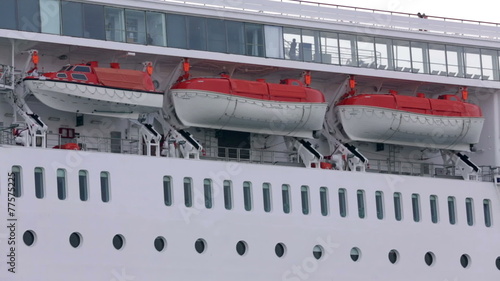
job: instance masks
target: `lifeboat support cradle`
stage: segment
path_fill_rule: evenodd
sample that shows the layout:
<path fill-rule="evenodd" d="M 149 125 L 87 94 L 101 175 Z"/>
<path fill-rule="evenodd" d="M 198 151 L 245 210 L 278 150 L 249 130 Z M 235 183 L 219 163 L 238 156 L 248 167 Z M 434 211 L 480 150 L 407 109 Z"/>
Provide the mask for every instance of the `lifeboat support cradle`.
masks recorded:
<path fill-rule="evenodd" d="M 320 168 L 320 164 L 323 159 L 323 155 L 318 151 L 314 148 L 310 142 L 302 139 L 296 139 L 295 137 L 294 142 L 294 146 L 296 149 L 299 156 L 302 160 L 304 164 L 307 168 L 310 168 L 314 166 L 316 168 Z"/>
<path fill-rule="evenodd" d="M 337 169 L 342 170 L 349 169 L 347 170 L 354 171 L 365 172 L 367 168 L 369 163 L 368 159 L 359 152 L 355 146 L 346 143 L 344 144 L 340 141 L 327 132 L 324 132 L 323 134 L 329 142 L 330 146 L 333 150 L 331 157 Z"/>
<path fill-rule="evenodd" d="M 141 140 L 143 140 L 146 148 L 144 154 L 148 156 L 155 156 L 160 157 L 160 144 L 162 136 L 150 123 L 145 121 L 146 119 L 141 116 L 138 121 L 136 120 L 130 120 L 134 123 L 140 126 L 139 133 Z M 141 142 L 139 142 L 139 152 L 141 149 Z"/>
<path fill-rule="evenodd" d="M 479 175 L 481 170 L 478 166 L 471 161 L 469 157 L 459 152 L 444 150 L 440 150 L 443 158 L 444 165 L 450 165 L 454 167 L 459 170 L 460 174 L 464 180 L 479 181 L 480 179 Z"/>

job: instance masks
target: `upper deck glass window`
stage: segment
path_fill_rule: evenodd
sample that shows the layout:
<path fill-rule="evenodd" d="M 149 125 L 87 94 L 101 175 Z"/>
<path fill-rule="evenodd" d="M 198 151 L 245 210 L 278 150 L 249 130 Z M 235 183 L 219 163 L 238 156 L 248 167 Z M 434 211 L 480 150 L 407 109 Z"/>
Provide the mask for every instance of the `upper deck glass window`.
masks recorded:
<path fill-rule="evenodd" d="M 18 28 L 23 31 L 34 32 L 41 32 L 40 13 L 39 0 L 17 0 L 18 8 L 17 6 L 18 22 Z M 3 8 L 3 4 L 4 0 L 2 0 L 2 10 Z"/>
<path fill-rule="evenodd" d="M 82 4 L 80 3 L 68 1 L 61 1 L 62 21 L 62 34 L 64 35 L 78 37 L 83 37 L 83 16 L 82 18 L 83 11 Z"/>
<path fill-rule="evenodd" d="M 257 24 L 245 23 L 245 37 L 246 51 L 246 55 L 263 57 L 265 56 L 264 49 L 264 36 L 263 25 Z"/>
<path fill-rule="evenodd" d="M 41 30 L 43 33 L 56 34 L 60 34 L 60 25 L 61 17 L 60 4 L 60 0 L 40 0 L 40 10 L 41 26 Z M 6 1 L 1 1 L 4 2 Z"/>
<path fill-rule="evenodd" d="M 165 16 L 163 13 L 151 12 L 147 11 L 146 14 L 147 32 L 147 36 L 146 40 L 148 45 L 162 46 L 166 46 L 166 27 Z"/>
<path fill-rule="evenodd" d="M 171 14 L 167 14 L 167 46 L 175 48 L 187 48 L 187 41 L 186 20 L 186 16 Z"/>
<path fill-rule="evenodd" d="M 187 19 L 188 44 L 188 49 L 201 50 L 206 50 L 207 39 L 206 36 L 206 19 L 199 17 L 193 17 L 189 16 Z"/>
<path fill-rule="evenodd" d="M 124 9 L 111 7 L 105 7 L 105 20 L 106 36 L 106 40 L 120 42 L 125 42 L 125 20 Z"/>
<path fill-rule="evenodd" d="M 145 16 L 145 12 L 136 10 L 130 10 L 126 9 L 125 12 L 125 19 L 126 43 L 133 43 L 146 44 L 147 40 Z"/>
<path fill-rule="evenodd" d="M 104 22 L 105 24 L 104 15 L 104 8 L 102 5 L 90 4 L 83 4 L 83 20 L 84 18 L 83 33 L 84 37 L 87 38 L 102 40 L 105 40 L 105 31 Z M 77 16 L 75 13 L 75 17 Z"/>
<path fill-rule="evenodd" d="M 0 10 L 0 28 L 5 29 L 16 29 L 17 27 L 16 12 L 16 0 L 2 0 L 2 7 Z"/>

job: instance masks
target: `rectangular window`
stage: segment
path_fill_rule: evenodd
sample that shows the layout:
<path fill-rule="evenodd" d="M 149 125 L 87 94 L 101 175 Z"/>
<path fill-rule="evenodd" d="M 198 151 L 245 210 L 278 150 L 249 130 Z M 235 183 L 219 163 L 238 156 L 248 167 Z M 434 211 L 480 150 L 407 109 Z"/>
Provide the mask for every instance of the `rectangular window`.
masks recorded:
<path fill-rule="evenodd" d="M 193 203 L 193 195 L 192 184 L 192 180 L 191 178 L 185 177 L 184 180 L 184 202 L 186 207 L 192 207 Z"/>
<path fill-rule="evenodd" d="M 344 188 L 340 188 L 338 192 L 339 200 L 339 212 L 341 217 L 346 217 L 347 215 L 347 198 L 346 191 Z"/>
<path fill-rule="evenodd" d="M 323 216 L 327 216 L 329 213 L 328 195 L 328 191 L 327 187 L 320 187 L 320 201 L 321 213 Z"/>
<path fill-rule="evenodd" d="M 456 210 L 455 197 L 449 196 L 448 199 L 448 207 L 449 221 L 452 225 L 456 224 Z"/>
<path fill-rule="evenodd" d="M 109 7 L 105 7 L 105 18 L 106 36 L 106 40 L 118 42 L 125 42 L 125 20 L 124 9 L 118 8 Z"/>
<path fill-rule="evenodd" d="M 2 0 L 2 7 L 0 10 L 0 28 L 5 29 L 16 29 L 17 27 L 17 19 L 16 21 L 17 9 L 16 0 Z"/>
<path fill-rule="evenodd" d="M 44 196 L 44 172 L 43 168 L 37 167 L 34 170 L 35 190 L 36 199 L 37 198 L 42 199 Z"/>
<path fill-rule="evenodd" d="M 187 48 L 187 42 L 186 21 L 186 17 L 182 15 L 178 15 L 168 14 L 167 17 L 167 46 L 175 48 Z"/>
<path fill-rule="evenodd" d="M 271 187 L 269 183 L 263 183 L 263 201 L 264 211 L 266 212 L 270 212 L 272 207 L 271 202 Z"/>
<path fill-rule="evenodd" d="M 358 189 L 357 194 L 358 213 L 359 218 L 365 218 L 366 215 L 365 210 L 365 199 L 364 190 L 359 190 Z"/>
<path fill-rule="evenodd" d="M 104 7 L 100 5 L 90 4 L 83 4 L 83 8 L 84 28 L 83 30 L 85 39 L 86 38 L 96 39 L 101 40 L 105 40 L 106 37 L 104 23 L 105 23 L 104 16 Z"/>
<path fill-rule="evenodd" d="M 88 172 L 85 170 L 80 170 L 79 173 L 79 196 L 81 201 L 87 201 L 88 199 Z"/>
<path fill-rule="evenodd" d="M 207 50 L 210 51 L 225 53 L 227 52 L 227 48 L 226 33 L 225 21 L 220 19 L 206 19 L 207 29 Z"/>
<path fill-rule="evenodd" d="M 146 32 L 145 15 L 145 11 L 129 10 L 125 10 L 125 20 L 126 42 L 131 43 L 146 44 Z"/>
<path fill-rule="evenodd" d="M 40 0 L 40 6 L 41 26 L 41 30 L 43 33 L 56 34 L 60 34 L 60 23 L 61 19 L 60 2 L 59 0 Z"/>
<path fill-rule="evenodd" d="M 188 49 L 201 50 L 206 50 L 206 26 L 205 19 L 200 17 L 187 17 L 188 44 Z"/>
<path fill-rule="evenodd" d="M 162 13 L 150 12 L 146 12 L 147 32 L 147 44 L 157 46 L 166 46 L 166 30 L 165 15 Z"/>
<path fill-rule="evenodd" d="M 282 187 L 282 194 L 283 212 L 286 214 L 290 213 L 291 209 L 290 189 L 289 185 L 285 184 L 283 184 Z"/>
<path fill-rule="evenodd" d="M 271 26 L 265 25 L 267 26 L 264 26 L 266 53 L 267 58 L 268 57 L 275 58 L 284 58 L 283 51 L 283 36 L 282 27 L 276 26 Z"/>
<path fill-rule="evenodd" d="M 244 207 L 246 211 L 251 211 L 252 209 L 252 191 L 251 182 L 246 181 L 244 182 L 243 183 L 243 187 L 244 203 Z"/>
<path fill-rule="evenodd" d="M 100 175 L 101 193 L 101 198 L 102 202 L 109 202 L 110 198 L 110 190 L 109 177 L 109 173 L 107 172 L 101 172 Z"/>
<path fill-rule="evenodd" d="M 345 34 L 339 34 L 339 41 L 340 55 L 341 65 L 353 66 L 357 66 L 357 54 L 356 39 L 355 35 Z"/>
<path fill-rule="evenodd" d="M 375 38 L 375 47 L 377 64 L 377 68 L 380 69 L 390 70 L 394 69 L 394 64 L 393 60 L 394 58 L 392 45 L 392 41 L 391 39 L 379 38 Z"/>
<path fill-rule="evenodd" d="M 67 196 L 67 190 L 66 185 L 67 187 L 66 176 L 66 170 L 64 169 L 57 169 L 57 189 L 58 199 L 63 200 L 65 200 Z"/>
<path fill-rule="evenodd" d="M 428 54 L 428 47 L 427 43 L 421 42 L 410 42 L 411 44 L 412 71 L 410 72 L 417 73 L 429 73 Z"/>
<path fill-rule="evenodd" d="M 264 49 L 264 38 L 263 25 L 255 24 L 245 23 L 245 39 L 246 51 L 246 55 L 263 57 L 265 56 Z"/>
<path fill-rule="evenodd" d="M 484 217 L 485 221 L 485 226 L 487 227 L 491 227 L 492 223 L 491 210 L 491 201 L 488 199 L 484 199 L 483 202 Z"/>
<path fill-rule="evenodd" d="M 22 193 L 22 184 L 21 171 L 21 167 L 19 166 L 12 166 L 12 177 L 14 181 L 13 183 L 14 187 L 14 189 L 13 193 L 15 197 L 21 197 Z"/>
<path fill-rule="evenodd" d="M 205 206 L 207 209 L 211 209 L 213 206 L 212 186 L 212 181 L 209 179 L 204 179 L 204 196 Z"/>
<path fill-rule="evenodd" d="M 61 1 L 62 15 L 62 34 L 68 36 L 83 37 L 83 17 L 82 4 L 80 3 L 65 1 Z"/>
<path fill-rule="evenodd" d="M 464 66 L 465 66 L 464 56 L 464 52 L 463 47 L 455 46 L 451 46 L 447 45 L 446 48 L 446 60 L 448 68 L 448 76 L 463 77 L 465 76 L 465 70 Z"/>
<path fill-rule="evenodd" d="M 464 48 L 465 56 L 465 77 L 467 78 L 480 79 L 481 77 L 481 63 L 480 50 L 476 48 Z"/>
<path fill-rule="evenodd" d="M 23 31 L 34 32 L 40 32 L 41 30 L 40 25 L 41 27 L 39 9 L 39 0 L 17 0 L 18 8 L 17 6 L 18 18 L 17 16 L 18 22 L 18 29 Z"/>
<path fill-rule="evenodd" d="M 438 223 L 439 219 L 438 208 L 438 199 L 436 195 L 431 195 L 430 198 L 430 203 L 431 217 L 431 221 L 434 223 Z"/>
<path fill-rule="evenodd" d="M 309 209 L 309 187 L 304 185 L 302 186 L 301 187 L 301 195 L 302 213 L 305 215 L 309 214 L 310 210 Z"/>
<path fill-rule="evenodd" d="M 430 44 L 428 45 L 429 51 L 430 73 L 430 74 L 447 76 L 448 75 L 447 70 L 446 55 L 445 50 L 445 45 L 437 44 Z"/>
<path fill-rule="evenodd" d="M 384 207 L 383 196 L 383 192 L 381 191 L 376 191 L 375 195 L 375 199 L 376 207 L 377 218 L 381 220 L 384 218 Z"/>
<path fill-rule="evenodd" d="M 393 40 L 393 52 L 394 56 L 395 68 L 393 68 L 397 71 L 401 71 L 410 72 L 411 70 L 411 62 L 410 43 L 409 41 L 395 40 Z"/>
<path fill-rule="evenodd" d="M 471 198 L 466 198 L 466 207 L 467 223 L 469 226 L 473 226 L 474 224 L 474 216 L 473 203 L 473 199 Z"/>
<path fill-rule="evenodd" d="M 232 182 L 229 180 L 224 180 L 223 185 L 224 203 L 225 209 L 230 210 L 233 208 L 232 197 Z"/>
<path fill-rule="evenodd" d="M 169 176 L 164 176 L 163 179 L 163 186 L 164 204 L 167 206 L 171 206 L 173 202 L 172 185 L 172 178 Z"/>
<path fill-rule="evenodd" d="M 394 203 L 395 218 L 397 221 L 401 221 L 402 219 L 402 208 L 401 193 L 397 192 L 396 191 L 393 195 Z"/>
<path fill-rule="evenodd" d="M 299 59 L 308 62 L 321 62 L 321 58 L 319 42 L 319 31 L 313 30 L 308 30 L 302 29 L 301 43 L 299 47 Z"/>
<path fill-rule="evenodd" d="M 376 68 L 375 53 L 375 42 L 373 37 L 363 36 L 357 36 L 358 61 L 358 66 L 366 68 Z"/>
<path fill-rule="evenodd" d="M 322 62 L 328 64 L 333 64 L 337 65 L 340 63 L 339 60 L 340 59 L 339 54 L 338 36 L 337 33 L 321 32 L 321 46 L 322 58 Z"/>
<path fill-rule="evenodd" d="M 244 24 L 241 22 L 226 21 L 226 30 L 228 45 L 228 52 L 231 54 L 241 54 L 241 55 L 245 54 L 245 45 L 244 28 Z"/>
<path fill-rule="evenodd" d="M 419 195 L 417 194 L 412 194 L 412 205 L 413 215 L 413 219 L 415 222 L 419 222 L 420 220 L 420 208 Z"/>

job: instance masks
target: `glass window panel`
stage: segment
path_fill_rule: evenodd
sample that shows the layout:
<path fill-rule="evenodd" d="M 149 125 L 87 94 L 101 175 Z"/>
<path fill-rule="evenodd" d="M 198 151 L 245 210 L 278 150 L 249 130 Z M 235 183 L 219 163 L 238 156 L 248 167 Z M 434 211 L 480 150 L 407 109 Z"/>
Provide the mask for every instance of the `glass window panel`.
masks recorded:
<path fill-rule="evenodd" d="M 365 197 L 364 192 L 363 190 L 359 190 L 358 189 L 357 194 L 358 213 L 359 218 L 365 218 L 366 215 L 365 210 Z"/>
<path fill-rule="evenodd" d="M 193 179 L 185 177 L 183 182 L 184 186 L 184 202 L 186 207 L 192 207 L 193 205 L 193 195 L 192 184 L 192 180 Z"/>
<path fill-rule="evenodd" d="M 43 33 L 56 34 L 60 34 L 60 25 L 61 17 L 60 4 L 60 0 L 40 0 L 40 4 L 41 26 L 41 30 Z"/>
<path fill-rule="evenodd" d="M 412 71 L 410 72 L 417 73 L 429 73 L 429 63 L 428 47 L 427 43 L 419 42 L 411 42 L 411 49 L 412 67 Z"/>
<path fill-rule="evenodd" d="M 119 42 L 125 42 L 125 22 L 124 9 L 108 7 L 105 7 L 105 18 L 106 36 L 106 40 L 114 41 Z"/>
<path fill-rule="evenodd" d="M 448 67 L 448 76 L 464 77 L 464 58 L 463 47 L 451 46 L 447 45 L 449 46 L 446 46 L 446 56 Z"/>
<path fill-rule="evenodd" d="M 188 48 L 196 50 L 206 50 L 206 24 L 204 18 L 196 17 L 187 17 L 188 42 Z"/>
<path fill-rule="evenodd" d="M 42 199 L 43 197 L 44 199 L 44 172 L 43 168 L 37 167 L 34 170 L 35 191 L 36 198 Z"/>
<path fill-rule="evenodd" d="M 146 41 L 148 45 L 162 46 L 166 46 L 166 28 L 165 15 L 162 13 L 150 12 L 146 12 L 147 34 Z"/>
<path fill-rule="evenodd" d="M 101 193 L 101 198 L 102 202 L 109 202 L 110 198 L 110 192 L 109 173 L 107 172 L 101 172 L 100 175 Z"/>
<path fill-rule="evenodd" d="M 270 212 L 272 207 L 271 204 L 271 188 L 269 183 L 263 183 L 263 201 L 264 211 L 266 212 Z"/>
<path fill-rule="evenodd" d="M 420 206 L 419 195 L 417 194 L 412 194 L 412 205 L 413 215 L 413 219 L 415 222 L 419 222 L 420 220 Z"/>
<path fill-rule="evenodd" d="M 290 213 L 291 209 L 291 202 L 290 193 L 290 189 L 289 185 L 285 184 L 283 184 L 282 187 L 282 198 L 283 208 L 283 212 L 287 214 Z"/>
<path fill-rule="evenodd" d="M 464 48 L 465 56 L 465 76 L 466 78 L 470 78 L 479 79 L 481 76 L 481 69 L 480 50 L 475 48 Z"/>
<path fill-rule="evenodd" d="M 163 179 L 164 204 L 167 206 L 171 206 L 173 202 L 172 185 L 172 180 L 170 176 L 164 176 Z"/>
<path fill-rule="evenodd" d="M 434 223 L 438 223 L 439 219 L 438 208 L 438 199 L 436 195 L 431 195 L 430 198 L 430 203 L 431 217 L 431 221 Z"/>
<path fill-rule="evenodd" d="M 227 45 L 226 32 L 222 32 L 226 29 L 225 25 L 225 21 L 220 19 L 206 19 L 207 29 L 207 51 L 219 52 L 223 53 L 227 52 Z"/>
<path fill-rule="evenodd" d="M 445 45 L 435 44 L 429 44 L 429 52 L 430 70 L 430 74 L 437 75 L 442 75 L 446 76 L 447 74 L 446 59 L 445 49 Z"/>
<path fill-rule="evenodd" d="M 498 69 L 498 64 L 495 63 L 498 61 L 497 55 L 497 51 L 491 50 L 486 50 L 482 49 L 481 52 L 482 77 L 480 77 L 484 80 L 493 80 L 494 78 L 494 69 Z"/>
<path fill-rule="evenodd" d="M 448 207 L 449 221 L 452 225 L 456 224 L 456 210 L 455 197 L 450 196 L 449 198 L 448 196 Z"/>
<path fill-rule="evenodd" d="M 181 15 L 177 15 L 169 14 L 167 17 L 167 46 L 177 48 L 187 48 L 187 36 L 185 19 L 186 17 Z"/>
<path fill-rule="evenodd" d="M 209 209 L 213 207 L 213 202 L 212 181 L 209 179 L 204 179 L 204 196 L 205 206 L 208 210 Z"/>
<path fill-rule="evenodd" d="M 484 199 L 483 202 L 483 206 L 485 225 L 487 227 L 491 227 L 492 225 L 491 208 L 491 201 L 488 199 Z"/>
<path fill-rule="evenodd" d="M 339 212 L 341 217 L 346 217 L 347 215 L 347 198 L 346 190 L 342 188 L 338 190 L 339 202 Z"/>
<path fill-rule="evenodd" d="M 11 172 L 12 170 L 12 177 L 14 181 L 13 183 L 14 187 L 13 193 L 15 197 L 20 197 L 22 194 L 22 186 L 21 167 L 19 166 L 13 166 Z"/>
<path fill-rule="evenodd" d="M 339 60 L 340 59 L 339 52 L 338 37 L 337 33 L 321 32 L 321 46 L 322 58 L 322 62 L 328 64 L 334 64 L 338 65 L 340 63 Z"/>
<path fill-rule="evenodd" d="M 66 174 L 66 170 L 64 169 L 57 169 L 57 180 L 56 178 L 57 184 L 57 189 L 58 199 L 63 200 L 65 200 L 67 195 L 67 187 Z"/>
<path fill-rule="evenodd" d="M 246 55 L 263 57 L 265 56 L 264 49 L 264 38 L 263 25 L 257 24 L 253 24 L 245 23 L 245 39 L 246 51 Z"/>
<path fill-rule="evenodd" d="M 83 4 L 84 29 L 84 37 L 87 38 L 97 39 L 101 40 L 105 40 L 105 31 L 104 22 L 105 24 L 104 15 L 104 7 L 100 5 L 90 4 Z"/>
<path fill-rule="evenodd" d="M 394 203 L 395 218 L 397 221 L 401 221 L 402 219 L 402 208 L 401 193 L 397 192 L 396 191 L 393 195 Z"/>
<path fill-rule="evenodd" d="M 273 58 L 284 58 L 283 49 L 284 44 L 283 37 L 282 27 L 276 26 L 270 26 L 266 25 L 264 28 L 265 36 L 266 56 Z"/>
<path fill-rule="evenodd" d="M 64 35 L 78 37 L 83 37 L 83 27 L 82 4 L 80 3 L 65 1 L 61 1 L 62 15 L 62 34 Z"/>
<path fill-rule="evenodd" d="M 328 191 L 327 187 L 321 187 L 320 190 L 320 201 L 321 213 L 323 216 L 327 216 L 329 213 L 328 195 Z"/>
<path fill-rule="evenodd" d="M 40 32 L 41 30 L 40 26 L 41 26 L 40 20 L 39 5 L 39 0 L 17 0 L 18 8 L 17 6 L 18 17 L 17 15 L 18 23 L 18 29 L 23 31 L 36 32 Z M 2 1 L 2 9 L 3 7 L 3 0 Z"/>
<path fill-rule="evenodd" d="M 301 197 L 302 209 L 302 213 L 305 215 L 309 214 L 310 210 L 309 209 L 309 187 L 304 185 L 302 186 L 301 187 Z"/>
<path fill-rule="evenodd" d="M 374 38 L 372 37 L 362 36 L 358 36 L 357 38 L 358 60 L 358 66 L 366 68 L 376 68 L 375 55 L 375 49 Z"/>
<path fill-rule="evenodd" d="M 79 196 L 81 201 L 87 201 L 88 199 L 88 172 L 84 170 L 80 170 L 79 173 Z"/>
<path fill-rule="evenodd" d="M 411 71 L 411 62 L 410 45 L 410 41 L 393 40 L 393 50 L 395 66 L 394 64 L 394 70 L 399 71 L 403 71 L 407 72 Z"/>
<path fill-rule="evenodd" d="M 252 209 L 253 204 L 252 203 L 252 192 L 251 183 L 247 181 L 246 181 L 244 182 L 243 183 L 243 187 L 244 203 L 244 207 L 246 211 L 251 211 Z"/>
<path fill-rule="evenodd" d="M 393 67 L 392 40 L 390 39 L 379 38 L 375 38 L 375 47 L 377 63 L 377 68 L 380 69 L 389 69 L 389 70 L 393 69 Z"/>
<path fill-rule="evenodd" d="M 230 210 L 231 210 L 233 206 L 232 201 L 232 185 L 231 181 L 228 180 L 224 180 L 223 184 L 224 202 L 225 209 Z"/>
<path fill-rule="evenodd" d="M 245 54 L 245 45 L 244 28 L 244 24 L 241 22 L 226 21 L 226 29 L 228 44 L 228 52 L 231 54 Z"/>
<path fill-rule="evenodd" d="M 283 36 L 285 51 L 285 59 L 298 60 L 299 58 L 299 51 L 298 49 L 300 45 L 301 41 L 301 30 L 296 28 L 283 28 Z"/>
<path fill-rule="evenodd" d="M 319 31 L 307 30 L 302 30 L 302 41 L 299 45 L 299 59 L 308 62 L 321 62 L 320 42 L 319 38 Z"/>
<path fill-rule="evenodd" d="M 125 10 L 125 22 L 126 38 L 126 42 L 133 43 L 146 44 L 147 41 L 145 19 L 145 12 L 143 11 L 129 10 Z"/>
<path fill-rule="evenodd" d="M 383 219 L 384 217 L 384 211 L 383 196 L 383 192 L 381 191 L 376 191 L 375 196 L 376 209 L 377 213 L 377 218 L 379 219 Z"/>
<path fill-rule="evenodd" d="M 474 214 L 473 203 L 473 199 L 471 198 L 466 198 L 466 209 L 467 219 L 467 223 L 469 226 L 473 226 L 474 224 Z"/>
<path fill-rule="evenodd" d="M 0 28 L 5 29 L 15 29 L 17 28 L 17 24 L 16 15 L 17 15 L 16 8 L 16 0 L 2 0 L 2 7 L 0 10 Z"/>
<path fill-rule="evenodd" d="M 339 38 L 340 60 L 340 64 L 342 65 L 353 66 L 357 66 L 357 58 L 356 39 L 355 35 L 343 34 L 339 34 Z"/>

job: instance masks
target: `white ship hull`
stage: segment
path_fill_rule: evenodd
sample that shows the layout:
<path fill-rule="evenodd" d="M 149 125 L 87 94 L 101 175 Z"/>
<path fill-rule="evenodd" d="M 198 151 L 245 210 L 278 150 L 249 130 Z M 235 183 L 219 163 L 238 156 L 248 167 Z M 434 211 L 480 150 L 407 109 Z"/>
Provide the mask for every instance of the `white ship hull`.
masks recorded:
<path fill-rule="evenodd" d="M 341 124 L 344 131 L 349 139 L 357 141 L 364 141 L 380 143 L 385 143 L 423 147 L 469 151 L 470 145 L 478 143 L 485 118 L 459 117 L 437 116 L 420 114 L 384 108 L 380 108 L 365 106 L 354 106 L 342 105 L 335 108 L 336 115 Z"/>
<path fill-rule="evenodd" d="M 313 138 L 315 132 L 321 130 L 327 106 L 326 103 L 312 103 L 282 102 L 252 99 L 238 96 L 198 90 L 172 89 L 171 96 L 176 114 L 183 125 L 197 127 L 251 132 L 262 134 L 281 135 L 308 138 Z"/>
<path fill-rule="evenodd" d="M 110 88 L 98 86 L 70 83 L 62 81 L 36 80 L 25 80 L 24 82 L 27 87 L 41 102 L 50 107 L 64 111 L 115 117 L 128 118 L 137 118 L 139 114 L 158 111 L 163 106 L 163 95 L 156 93 L 152 93 Z"/>

